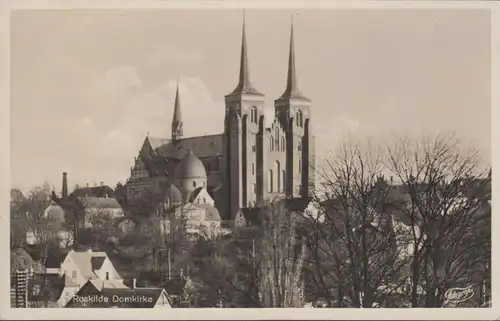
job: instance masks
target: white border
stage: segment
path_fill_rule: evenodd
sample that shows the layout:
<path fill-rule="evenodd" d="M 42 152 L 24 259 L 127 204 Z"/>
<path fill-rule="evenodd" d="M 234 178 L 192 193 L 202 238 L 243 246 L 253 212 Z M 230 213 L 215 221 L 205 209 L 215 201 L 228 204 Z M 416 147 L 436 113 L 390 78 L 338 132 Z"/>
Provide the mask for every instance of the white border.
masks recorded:
<path fill-rule="evenodd" d="M 10 161 L 10 110 L 9 95 L 10 91 L 9 46 L 9 12 L 14 9 L 135 9 L 176 8 L 335 8 L 461 8 L 465 9 L 478 8 L 491 9 L 491 49 L 492 69 L 491 78 L 492 164 L 498 164 L 500 160 L 500 149 L 498 145 L 500 134 L 500 112 L 499 108 L 500 96 L 500 65 L 498 58 L 500 51 L 500 3 L 493 1 L 352 1 L 305 0 L 301 1 L 204 1 L 186 0 L 182 1 L 126 0 L 0 0 L 0 163 L 0 244 L 7 247 L 9 237 Z M 441 319 L 466 320 L 500 320 L 500 300 L 496 293 L 500 293 L 500 283 L 494 272 L 500 269 L 499 257 L 493 255 L 492 269 L 493 308 L 483 309 L 367 309 L 205 309 L 177 309 L 157 311 L 153 309 L 15 309 L 10 309 L 9 270 L 10 258 L 7 251 L 2 251 L 4 260 L 0 265 L 1 275 L 0 282 L 0 315 L 2 319 L 51 319 L 55 320 L 88 319 L 122 319 L 126 320 L 143 319 L 209 319 L 214 320 L 237 319 L 337 319 L 350 320 L 354 319 L 393 320 L 410 319 L 433 320 Z M 493 214 L 492 237 L 493 253 L 498 253 L 499 238 L 496 232 L 500 224 L 500 219 Z M 499 193 L 500 175 L 493 166 L 493 196 Z M 491 211 L 496 214 L 498 206 L 494 197 Z M 26 170 L 40 170 L 35 166 Z"/>

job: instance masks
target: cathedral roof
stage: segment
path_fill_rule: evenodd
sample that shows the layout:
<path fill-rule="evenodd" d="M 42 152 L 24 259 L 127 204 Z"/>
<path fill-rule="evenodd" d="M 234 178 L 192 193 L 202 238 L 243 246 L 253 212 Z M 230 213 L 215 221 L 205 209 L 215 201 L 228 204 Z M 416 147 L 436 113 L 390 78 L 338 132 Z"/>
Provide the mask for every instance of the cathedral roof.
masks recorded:
<path fill-rule="evenodd" d="M 162 145 L 155 148 L 155 152 L 160 156 L 170 158 L 174 158 L 179 159 L 183 157 L 189 149 L 198 157 L 201 158 L 214 157 L 219 155 L 223 155 L 224 148 L 223 147 L 223 134 L 217 134 L 213 135 L 209 135 L 184 138 L 177 141 L 175 143 L 165 139 L 165 144 Z"/>
<path fill-rule="evenodd" d="M 207 178 L 206 170 L 203 164 L 198 157 L 196 157 L 190 148 L 185 155 L 180 161 L 175 168 L 174 173 L 175 178 Z"/>

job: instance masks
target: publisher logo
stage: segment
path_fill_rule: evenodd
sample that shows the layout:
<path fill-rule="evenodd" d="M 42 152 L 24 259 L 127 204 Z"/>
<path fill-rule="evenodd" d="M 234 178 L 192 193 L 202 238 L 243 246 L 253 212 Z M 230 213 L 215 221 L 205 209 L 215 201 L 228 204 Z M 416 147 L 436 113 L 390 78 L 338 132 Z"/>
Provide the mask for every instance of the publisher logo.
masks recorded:
<path fill-rule="evenodd" d="M 474 294 L 474 292 L 471 285 L 470 286 L 463 288 L 452 288 L 447 290 L 444 295 L 447 301 L 448 302 L 454 304 L 464 302 L 470 299 L 471 299 Z"/>

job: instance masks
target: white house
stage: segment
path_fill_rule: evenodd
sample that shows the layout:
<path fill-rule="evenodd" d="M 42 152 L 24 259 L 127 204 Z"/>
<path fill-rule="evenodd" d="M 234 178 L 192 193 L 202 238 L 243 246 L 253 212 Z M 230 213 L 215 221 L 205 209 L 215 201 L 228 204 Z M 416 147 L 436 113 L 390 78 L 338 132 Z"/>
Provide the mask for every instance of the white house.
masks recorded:
<path fill-rule="evenodd" d="M 123 284 L 123 280 L 116 270 L 113 264 L 105 252 L 94 252 L 90 250 L 82 252 L 76 252 L 72 250 L 67 255 L 61 264 L 61 268 L 59 274 L 65 276 L 65 286 L 58 301 L 58 306 L 63 307 L 80 289 L 80 288 L 90 280 L 100 288 L 128 288 Z"/>
<path fill-rule="evenodd" d="M 92 228 L 95 221 L 100 218 L 111 219 L 115 219 L 124 217 L 124 212 L 121 206 L 115 198 L 103 197 L 78 197 L 79 202 L 83 208 L 84 214 L 84 226 L 87 228 Z"/>

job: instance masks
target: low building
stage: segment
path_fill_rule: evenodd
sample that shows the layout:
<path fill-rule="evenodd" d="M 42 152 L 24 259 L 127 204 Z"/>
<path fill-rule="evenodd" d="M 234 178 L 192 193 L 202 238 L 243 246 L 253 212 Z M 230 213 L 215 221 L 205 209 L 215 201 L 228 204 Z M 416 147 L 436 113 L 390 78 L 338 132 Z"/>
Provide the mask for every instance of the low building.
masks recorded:
<path fill-rule="evenodd" d="M 72 250 L 67 255 L 62 263 L 59 274 L 65 277 L 65 286 L 62 294 L 58 301 L 60 307 L 65 306 L 78 291 L 89 281 L 95 282 L 96 285 L 105 288 L 109 287 L 118 288 L 127 288 L 123 283 L 123 278 L 119 275 L 110 259 L 105 252 L 94 252 L 91 250 L 81 252 L 77 252 Z"/>
<path fill-rule="evenodd" d="M 105 220 L 110 219 L 115 219 L 124 217 L 124 212 L 121 206 L 116 199 L 112 198 L 104 197 L 80 197 L 77 198 L 79 205 L 81 209 L 81 214 L 83 215 L 82 220 L 85 228 L 91 228 L 98 223 L 101 219 Z"/>

